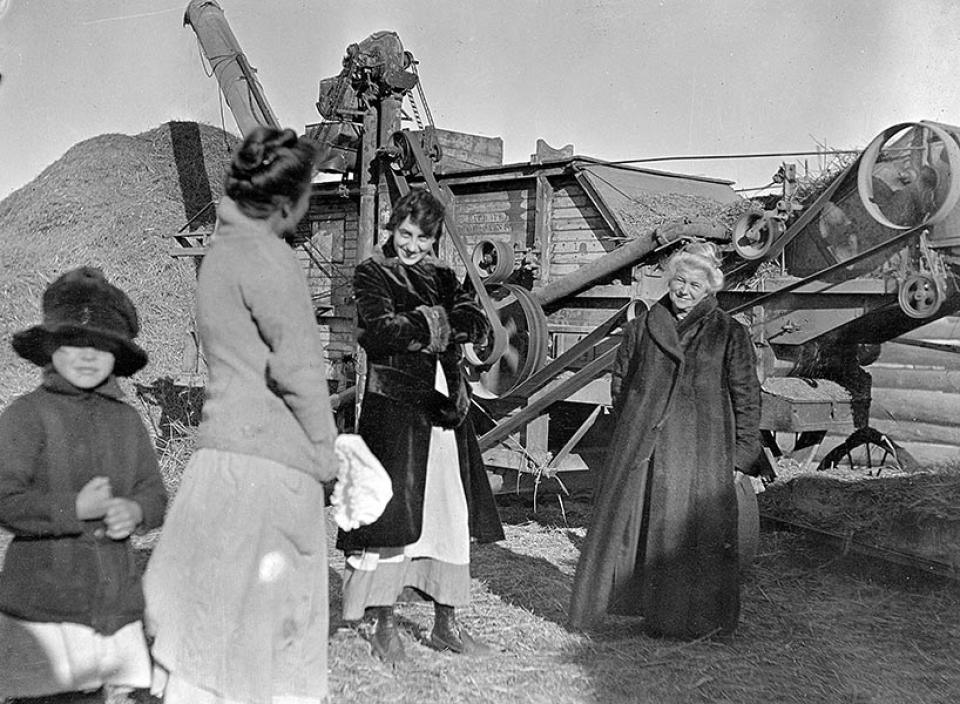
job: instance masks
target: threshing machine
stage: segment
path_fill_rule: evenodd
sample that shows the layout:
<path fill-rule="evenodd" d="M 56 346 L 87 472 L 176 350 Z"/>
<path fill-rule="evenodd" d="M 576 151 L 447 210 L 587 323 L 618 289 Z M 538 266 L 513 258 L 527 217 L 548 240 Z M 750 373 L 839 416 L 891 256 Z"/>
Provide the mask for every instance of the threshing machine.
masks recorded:
<path fill-rule="evenodd" d="M 296 243 L 309 277 L 329 361 L 329 381 L 347 419 L 364 364 L 355 342 L 355 312 L 351 289 L 353 270 L 382 239 L 391 201 L 411 188 L 427 188 L 448 205 L 440 254 L 471 281 L 494 327 L 489 343 L 467 351 L 485 460 L 493 472 L 542 477 L 595 465 L 611 431 L 604 414 L 610 403 L 607 374 L 619 344 L 619 330 L 635 309 L 665 293 L 661 263 L 679 244 L 696 237 L 720 244 L 728 283 L 718 298 L 752 329 L 764 384 L 763 426 L 768 461 L 785 452 L 776 441 L 784 431 L 796 435 L 792 453 L 810 460 L 829 430 L 854 430 L 847 442 L 826 457 L 830 462 L 860 443 L 876 444 L 902 462 L 910 461 L 892 440 L 869 428 L 870 376 L 862 369 L 876 358 L 880 344 L 960 308 L 956 279 L 960 261 L 960 128 L 929 122 L 902 123 L 885 130 L 810 203 L 798 204 L 796 175 L 788 163 L 779 171 L 782 195 L 772 208 L 746 201 L 725 181 L 615 164 L 540 145 L 528 162 L 503 165 L 501 140 L 437 129 L 432 123 L 413 58 L 393 32 L 379 32 L 347 49 L 340 74 L 321 81 L 317 107 L 323 120 L 305 130 L 321 146 L 320 170 L 340 175 L 314 184 L 311 206 Z M 276 121 L 254 74 L 215 0 L 191 0 L 186 13 L 242 131 Z"/>

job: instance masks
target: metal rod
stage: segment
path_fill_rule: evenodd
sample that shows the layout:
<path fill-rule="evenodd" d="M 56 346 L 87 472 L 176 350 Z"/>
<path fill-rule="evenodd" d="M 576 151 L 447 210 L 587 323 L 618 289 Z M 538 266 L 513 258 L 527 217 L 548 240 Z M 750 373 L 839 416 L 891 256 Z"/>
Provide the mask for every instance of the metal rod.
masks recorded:
<path fill-rule="evenodd" d="M 589 334 L 544 367 L 537 371 L 513 390 L 508 397 L 501 400 L 507 404 L 507 408 L 521 405 L 526 399 L 547 383 L 555 378 L 570 365 L 596 346 L 602 340 L 625 318 L 631 303 L 622 307 L 608 319 L 592 330 Z M 614 346 L 619 348 L 619 339 Z"/>
<path fill-rule="evenodd" d="M 615 348 L 607 351 L 532 402 L 520 411 L 500 423 L 479 438 L 479 444 L 481 451 L 489 449 L 539 416 L 554 402 L 565 399 L 592 381 L 605 371 L 614 360 L 617 350 Z"/>
<path fill-rule="evenodd" d="M 855 154 L 859 154 L 862 150 L 821 150 L 819 151 L 797 151 L 760 153 L 705 155 L 684 155 L 653 157 L 612 161 L 598 161 L 605 165 L 614 165 L 640 163 L 649 163 L 669 161 L 691 161 L 724 160 L 801 156 Z"/>
<path fill-rule="evenodd" d="M 945 343 L 938 343 L 921 340 L 894 339 L 889 342 L 908 346 L 912 346 L 955 354 L 960 353 L 960 345 L 956 345 Z"/>

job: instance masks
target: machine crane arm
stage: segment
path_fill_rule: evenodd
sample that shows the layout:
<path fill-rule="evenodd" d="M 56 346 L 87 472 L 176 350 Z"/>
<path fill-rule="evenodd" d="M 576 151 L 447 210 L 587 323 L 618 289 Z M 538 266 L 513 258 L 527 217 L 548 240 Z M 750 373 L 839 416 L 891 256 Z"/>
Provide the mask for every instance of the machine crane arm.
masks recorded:
<path fill-rule="evenodd" d="M 235 118 L 241 134 L 245 136 L 257 126 L 279 127 L 279 122 L 267 100 L 254 70 L 249 63 L 226 19 L 223 10 L 215 0 L 191 0 L 184 14 L 184 24 L 192 27 L 198 38 L 201 47 L 211 66 L 228 106 Z"/>

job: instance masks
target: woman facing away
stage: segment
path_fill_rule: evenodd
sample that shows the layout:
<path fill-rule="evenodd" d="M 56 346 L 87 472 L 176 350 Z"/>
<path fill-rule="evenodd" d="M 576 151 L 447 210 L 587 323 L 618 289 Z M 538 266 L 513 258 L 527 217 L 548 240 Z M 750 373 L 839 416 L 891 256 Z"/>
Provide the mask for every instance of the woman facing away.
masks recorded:
<path fill-rule="evenodd" d="M 738 518 L 734 471 L 751 472 L 759 451 L 759 389 L 753 344 L 745 327 L 719 308 L 714 294 L 724 283 L 719 256 L 713 244 L 696 242 L 684 246 L 667 264 L 668 294 L 625 326 L 612 377 L 611 392 L 618 421 L 576 574 L 570 614 L 570 626 L 583 629 L 606 613 L 643 616 L 645 629 L 651 634 L 685 639 L 734 632 L 740 609 L 738 562 Z"/>
<path fill-rule="evenodd" d="M 305 704 L 326 702 L 328 618 L 327 577 L 323 481 L 332 480 L 338 471 L 333 449 L 336 433 L 328 397 L 324 360 L 304 272 L 283 236 L 292 233 L 308 207 L 314 155 L 312 145 L 291 131 L 262 127 L 249 134 L 235 154 L 226 176 L 225 195 L 218 207 L 216 228 L 198 275 L 197 326 L 210 371 L 197 448 L 188 465 L 145 576 L 148 624 L 156 636 L 152 654 L 166 676 L 164 700 L 167 704 Z"/>
<path fill-rule="evenodd" d="M 372 640 L 373 651 L 385 662 L 395 663 L 405 658 L 393 606 L 405 587 L 411 587 L 435 601 L 435 619 L 429 642 L 434 648 L 475 656 L 490 650 L 456 623 L 455 608 L 470 603 L 470 538 L 483 542 L 503 539 L 503 532 L 468 411 L 471 397 L 461 370 L 460 343 L 479 343 L 490 327 L 472 292 L 459 284 L 453 270 L 432 254 L 441 232 L 445 206 L 425 190 L 415 190 L 397 200 L 387 227 L 391 237 L 379 251 L 356 267 L 354 285 L 358 312 L 359 342 L 367 354 L 368 368 L 358 431 L 391 477 L 394 494 L 381 517 L 370 525 L 338 535 L 338 547 L 347 554 L 343 590 L 343 618 L 358 621 L 369 608 L 378 620 Z"/>

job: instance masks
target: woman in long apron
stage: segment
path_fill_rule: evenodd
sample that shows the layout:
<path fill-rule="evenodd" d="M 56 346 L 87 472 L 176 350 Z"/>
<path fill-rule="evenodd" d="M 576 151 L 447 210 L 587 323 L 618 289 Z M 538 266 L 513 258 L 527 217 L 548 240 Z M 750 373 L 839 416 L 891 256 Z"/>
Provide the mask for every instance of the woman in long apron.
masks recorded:
<path fill-rule="evenodd" d="M 368 367 L 358 431 L 392 478 L 393 496 L 380 519 L 370 525 L 338 535 L 338 547 L 346 552 L 342 617 L 348 620 L 361 619 L 369 608 L 378 619 L 372 641 L 373 652 L 390 664 L 405 658 L 393 606 L 405 587 L 411 587 L 435 602 L 435 620 L 429 642 L 437 649 L 477 656 L 490 649 L 457 624 L 455 609 L 470 603 L 470 538 L 483 542 L 503 539 L 503 532 L 468 411 L 471 397 L 461 370 L 460 343 L 481 343 L 490 327 L 472 292 L 459 283 L 453 270 L 433 255 L 441 230 L 445 207 L 426 191 L 416 189 L 397 201 L 388 224 L 391 239 L 356 268 L 354 284 L 358 313 L 359 342 L 367 354 Z"/>

